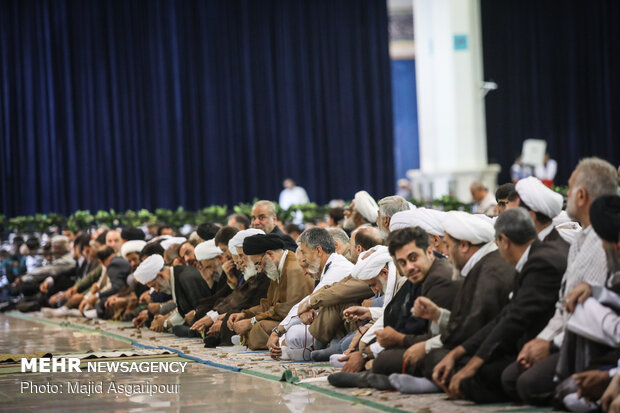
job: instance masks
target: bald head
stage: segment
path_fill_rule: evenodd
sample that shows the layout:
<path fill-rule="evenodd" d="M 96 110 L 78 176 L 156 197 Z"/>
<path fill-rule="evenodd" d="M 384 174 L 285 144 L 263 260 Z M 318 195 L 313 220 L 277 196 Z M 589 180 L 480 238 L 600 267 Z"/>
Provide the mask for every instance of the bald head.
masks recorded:
<path fill-rule="evenodd" d="M 351 260 L 356 263 L 359 255 L 359 254 L 375 246 L 383 243 L 383 239 L 379 230 L 375 227 L 368 226 L 359 228 L 351 234 L 350 242 Z"/>

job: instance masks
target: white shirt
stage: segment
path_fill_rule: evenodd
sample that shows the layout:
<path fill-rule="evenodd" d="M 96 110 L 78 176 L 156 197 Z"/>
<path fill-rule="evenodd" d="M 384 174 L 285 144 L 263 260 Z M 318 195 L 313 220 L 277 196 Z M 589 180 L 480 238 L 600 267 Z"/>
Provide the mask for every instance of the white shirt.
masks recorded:
<path fill-rule="evenodd" d="M 592 285 L 604 285 L 607 275 L 607 263 L 605 253 L 602 246 L 601 240 L 590 225 L 580 232 L 570 247 L 567 260 L 567 268 L 563 276 L 555 313 L 546 326 L 538 336 L 538 338 L 549 341 L 553 340 L 560 344 L 567 319 L 569 315 L 565 310 L 563 303 L 566 295 L 573 290 L 576 285 L 582 282 L 587 282 Z"/>
<path fill-rule="evenodd" d="M 553 224 L 551 224 L 549 225 L 543 229 L 537 234 L 540 241 L 544 241 L 545 238 L 552 232 L 554 228 Z"/>
<path fill-rule="evenodd" d="M 350 274 L 354 265 L 343 256 L 333 252 L 328 258 L 324 266 L 320 277 L 320 281 L 313 291 L 313 293 L 325 286 L 333 284 L 341 280 Z M 286 331 L 294 325 L 302 323 L 301 322 L 298 317 L 298 308 L 301 303 L 309 299 L 310 296 L 306 296 L 292 308 L 284 319 L 280 324 L 284 329 Z"/>
<path fill-rule="evenodd" d="M 554 159 L 549 159 L 545 165 L 536 166 L 534 175 L 541 180 L 549 180 L 553 181 L 557 172 L 557 163 Z"/>
<path fill-rule="evenodd" d="M 294 205 L 298 205 L 305 204 L 309 203 L 309 199 L 307 194 L 304 188 L 297 186 L 290 189 L 286 188 L 281 191 L 279 198 L 279 205 L 283 208 L 281 209 L 287 210 L 290 206 Z"/>

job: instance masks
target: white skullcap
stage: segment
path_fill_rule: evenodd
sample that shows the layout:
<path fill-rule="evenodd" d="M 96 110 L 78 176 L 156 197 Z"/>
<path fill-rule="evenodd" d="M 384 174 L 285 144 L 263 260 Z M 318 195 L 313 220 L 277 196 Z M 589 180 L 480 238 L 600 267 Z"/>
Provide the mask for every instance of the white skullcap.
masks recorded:
<path fill-rule="evenodd" d="M 127 254 L 134 252 L 136 252 L 140 253 L 146 244 L 146 242 L 142 240 L 129 240 L 131 241 L 127 241 L 122 245 L 121 250 L 121 256 L 125 258 L 126 258 Z"/>
<path fill-rule="evenodd" d="M 159 271 L 161 271 L 165 264 L 164 260 L 162 256 L 158 254 L 155 254 L 148 257 L 143 261 L 140 264 L 133 274 L 135 280 L 141 283 L 141 284 L 145 284 L 155 279 Z"/>
<path fill-rule="evenodd" d="M 210 239 L 212 240 L 205 241 L 201 243 L 196 246 L 194 252 L 196 260 L 200 261 L 203 260 L 209 260 L 214 258 L 223 253 L 221 249 L 215 245 L 214 239 Z"/>
<path fill-rule="evenodd" d="M 531 210 L 545 215 L 550 218 L 554 218 L 562 211 L 563 199 L 562 195 L 545 186 L 538 178 L 532 176 L 520 180 L 516 183 L 515 188 L 520 198 Z"/>
<path fill-rule="evenodd" d="M 376 222 L 379 207 L 375 200 L 367 192 L 363 190 L 356 193 L 354 198 L 355 208 L 368 222 L 372 223 Z"/>
<path fill-rule="evenodd" d="M 243 230 L 236 233 L 230 240 L 228 244 L 228 248 L 231 254 L 238 255 L 236 248 L 243 246 L 243 241 L 248 237 L 254 235 L 260 234 L 265 235 L 265 233 L 263 230 L 252 228 Z"/>
<path fill-rule="evenodd" d="M 351 271 L 352 278 L 353 277 L 360 280 L 369 280 L 378 276 L 381 270 L 385 265 L 393 262 L 388 250 L 388 246 L 378 245 L 360 254 L 357 262 Z"/>
<path fill-rule="evenodd" d="M 444 216 L 442 221 L 444 232 L 449 234 L 452 238 L 460 240 L 465 240 L 475 245 L 489 242 L 493 240 L 495 233 L 493 225 L 483 218 L 461 211 L 448 211 Z"/>
<path fill-rule="evenodd" d="M 394 214 L 391 219 L 389 228 L 390 232 L 407 227 L 419 226 L 429 234 L 440 236 L 444 236 L 442 221 L 445 212 L 437 210 L 424 208 L 418 208 L 414 210 L 401 211 Z"/>
<path fill-rule="evenodd" d="M 187 239 L 184 237 L 172 237 L 166 239 L 162 241 L 160 245 L 166 250 L 172 245 L 184 243 Z"/>

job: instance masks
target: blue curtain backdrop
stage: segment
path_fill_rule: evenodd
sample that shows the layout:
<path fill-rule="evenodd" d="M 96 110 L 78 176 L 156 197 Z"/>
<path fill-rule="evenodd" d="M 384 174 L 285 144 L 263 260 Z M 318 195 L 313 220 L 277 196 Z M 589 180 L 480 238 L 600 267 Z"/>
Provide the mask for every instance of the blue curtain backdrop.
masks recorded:
<path fill-rule="evenodd" d="M 497 81 L 499 90 L 490 92 L 486 99 L 487 138 L 489 159 L 499 162 L 503 167 L 500 183 L 510 181 L 509 168 L 521 149 L 523 140 L 530 138 L 546 139 L 551 157 L 558 161 L 558 174 L 556 184 L 566 185 L 571 172 L 581 157 L 598 156 L 618 165 L 620 161 L 620 3 L 614 0 L 580 1 L 573 0 L 563 1 L 536 0 L 512 1 L 482 0 L 481 6 L 485 79 Z"/>
<path fill-rule="evenodd" d="M 52 211 L 66 213 L 79 209 L 128 209 L 184 206 L 192 210 L 211 204 L 232 204 L 257 197 L 277 199 L 283 177 L 291 176 L 307 189 L 312 200 L 323 203 L 334 197 L 351 198 L 356 190 L 365 189 L 378 198 L 393 192 L 394 178 L 391 89 L 386 0 L 351 0 L 95 1 L 40 1 L 18 0 L 0 2 L 0 128 L 1 212 L 10 215 Z"/>
<path fill-rule="evenodd" d="M 415 60 L 393 60 L 391 64 L 392 66 L 392 82 L 394 125 L 394 158 L 396 179 L 402 178 L 406 178 L 406 172 L 411 169 L 418 169 L 420 164 L 419 159 L 419 143 L 417 98 L 415 68 Z"/>

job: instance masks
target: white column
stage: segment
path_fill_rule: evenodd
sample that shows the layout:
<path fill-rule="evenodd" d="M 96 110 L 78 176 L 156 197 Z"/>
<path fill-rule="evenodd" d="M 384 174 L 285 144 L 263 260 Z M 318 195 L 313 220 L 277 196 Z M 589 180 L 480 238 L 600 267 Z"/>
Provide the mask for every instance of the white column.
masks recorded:
<path fill-rule="evenodd" d="M 463 201 L 470 201 L 469 184 L 476 179 L 483 179 L 493 191 L 496 184 L 497 169 L 487 165 L 487 157 L 484 98 L 481 88 L 483 82 L 481 30 L 479 0 L 413 0 L 414 31 L 420 150 L 420 170 L 409 173 L 416 189 L 425 188 L 420 195 L 435 198 L 452 193 Z"/>

